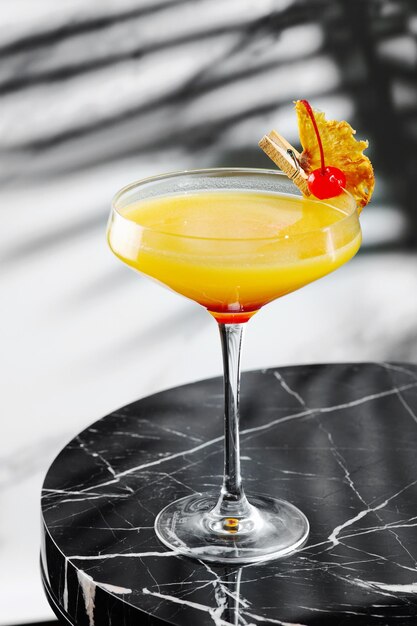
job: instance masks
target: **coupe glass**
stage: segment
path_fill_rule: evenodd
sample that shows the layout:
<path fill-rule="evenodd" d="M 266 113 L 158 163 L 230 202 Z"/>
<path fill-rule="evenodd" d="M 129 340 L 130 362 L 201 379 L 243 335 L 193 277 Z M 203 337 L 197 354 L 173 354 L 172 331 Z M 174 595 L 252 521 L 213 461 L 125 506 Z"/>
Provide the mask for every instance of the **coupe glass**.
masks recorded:
<path fill-rule="evenodd" d="M 241 343 L 245 324 L 263 305 L 332 271 L 351 258 L 360 247 L 361 235 L 355 200 L 346 192 L 329 201 L 316 201 L 317 211 L 324 210 L 323 204 L 339 212 L 340 219 L 329 225 L 287 234 L 274 233 L 266 235 L 256 220 L 247 222 L 243 236 L 241 227 L 251 203 L 262 194 L 276 197 L 277 208 L 284 201 L 298 211 L 303 203 L 301 193 L 285 175 L 271 170 L 222 168 L 171 173 L 136 182 L 120 190 L 113 200 L 108 229 L 108 242 L 113 252 L 128 265 L 206 307 L 218 323 L 223 354 L 224 376 L 224 479 L 219 493 L 193 494 L 169 504 L 158 515 L 155 522 L 156 534 L 164 544 L 178 553 L 206 561 L 234 564 L 263 561 L 288 555 L 303 545 L 309 533 L 309 523 L 304 514 L 292 504 L 267 494 L 250 493 L 246 496 L 242 485 L 239 450 L 239 400 Z M 235 214 L 234 229 L 223 232 L 222 215 L 220 211 L 217 228 L 208 232 L 201 210 L 189 211 L 183 228 L 171 228 L 162 220 L 150 228 L 145 218 L 141 224 L 141 203 L 145 208 L 150 202 L 188 196 L 195 198 L 212 193 L 213 204 L 230 192 L 246 198 Z M 135 219 L 129 218 L 129 207 L 135 207 Z"/>

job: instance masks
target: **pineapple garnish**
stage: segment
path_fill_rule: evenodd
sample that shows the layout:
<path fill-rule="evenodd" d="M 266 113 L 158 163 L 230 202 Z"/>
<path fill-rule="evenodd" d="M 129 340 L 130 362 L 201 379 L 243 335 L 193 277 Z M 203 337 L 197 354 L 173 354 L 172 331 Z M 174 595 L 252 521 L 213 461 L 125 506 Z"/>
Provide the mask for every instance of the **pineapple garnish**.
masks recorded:
<path fill-rule="evenodd" d="M 295 103 L 300 137 L 303 150 L 301 154 L 289 144 L 287 140 L 276 132 L 272 131 L 261 139 L 259 145 L 268 155 L 300 189 L 305 196 L 312 195 L 320 199 L 326 199 L 338 196 L 346 189 L 355 199 L 359 213 L 370 200 L 375 183 L 372 165 L 368 157 L 363 154 L 368 145 L 368 141 L 357 141 L 354 136 L 356 132 L 347 121 L 326 120 L 324 113 L 313 109 L 307 100 L 300 100 Z"/>
<path fill-rule="evenodd" d="M 368 146 L 368 141 L 357 141 L 354 136 L 356 132 L 347 121 L 326 120 L 325 113 L 313 109 L 314 116 L 326 161 L 332 167 L 336 167 L 344 174 L 346 181 L 344 187 L 355 198 L 359 212 L 370 201 L 375 183 L 373 168 L 369 158 L 362 153 Z M 302 99 L 294 103 L 298 119 L 298 125 L 301 144 L 303 148 L 300 159 L 300 165 L 310 178 L 311 173 L 322 168 L 322 162 L 318 140 L 308 108 Z"/>

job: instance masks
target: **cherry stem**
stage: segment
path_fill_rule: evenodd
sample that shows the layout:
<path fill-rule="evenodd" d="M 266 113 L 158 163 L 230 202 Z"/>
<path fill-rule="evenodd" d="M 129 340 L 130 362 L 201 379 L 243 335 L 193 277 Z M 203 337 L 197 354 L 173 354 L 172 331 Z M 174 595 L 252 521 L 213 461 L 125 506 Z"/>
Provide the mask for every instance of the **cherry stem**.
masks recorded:
<path fill-rule="evenodd" d="M 310 104 L 307 100 L 301 100 L 301 102 L 304 106 L 312 122 L 313 126 L 317 139 L 320 152 L 321 162 L 321 166 L 322 174 L 326 173 L 325 172 L 325 164 L 324 153 L 321 139 L 317 124 L 312 108 Z"/>

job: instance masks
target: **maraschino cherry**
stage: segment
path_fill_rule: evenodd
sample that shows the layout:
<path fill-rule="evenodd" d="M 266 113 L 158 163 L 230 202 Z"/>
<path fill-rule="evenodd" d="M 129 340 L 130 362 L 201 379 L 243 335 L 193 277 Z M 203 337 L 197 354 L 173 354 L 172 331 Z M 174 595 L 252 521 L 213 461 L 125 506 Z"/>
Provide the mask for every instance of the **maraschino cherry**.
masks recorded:
<path fill-rule="evenodd" d="M 310 103 L 306 100 L 301 100 L 311 120 L 316 135 L 321 157 L 321 167 L 310 172 L 307 182 L 310 191 L 317 199 L 326 199 L 337 196 L 341 194 L 346 184 L 346 178 L 344 173 L 338 168 L 325 165 L 324 153 L 321 139 L 313 111 Z"/>

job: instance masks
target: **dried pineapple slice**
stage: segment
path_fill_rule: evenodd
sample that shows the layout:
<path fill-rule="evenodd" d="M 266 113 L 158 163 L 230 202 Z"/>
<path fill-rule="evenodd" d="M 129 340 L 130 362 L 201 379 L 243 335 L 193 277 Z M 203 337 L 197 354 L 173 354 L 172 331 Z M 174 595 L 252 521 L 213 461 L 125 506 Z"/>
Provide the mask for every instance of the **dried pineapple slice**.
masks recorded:
<path fill-rule="evenodd" d="M 326 165 L 339 168 L 346 175 L 346 188 L 356 200 L 359 212 L 368 203 L 372 195 L 375 182 L 373 169 L 369 158 L 362 153 L 368 146 L 368 141 L 357 141 L 354 137 L 356 132 L 347 121 L 326 120 L 324 113 L 314 109 L 314 115 L 320 135 L 323 147 Z M 295 106 L 298 119 L 298 124 L 300 139 L 303 148 L 300 164 L 304 171 L 308 174 L 312 171 L 321 167 L 320 151 L 312 122 L 302 101 L 296 101 Z"/>

